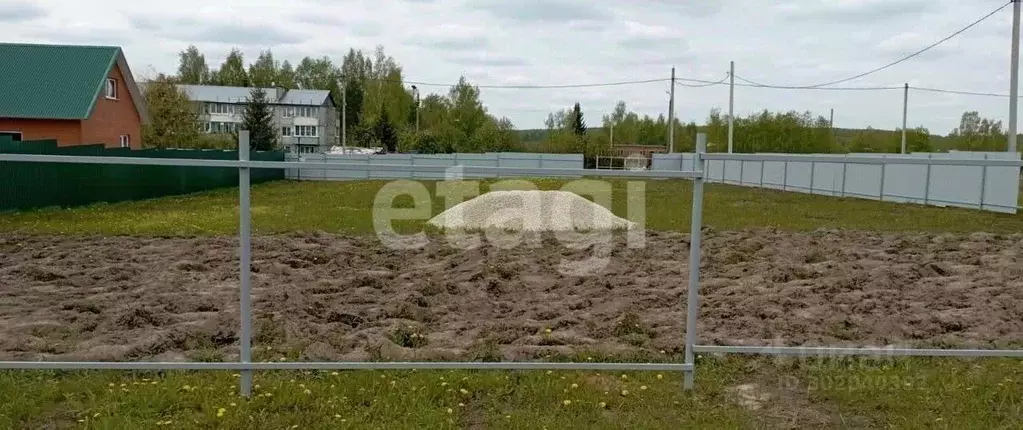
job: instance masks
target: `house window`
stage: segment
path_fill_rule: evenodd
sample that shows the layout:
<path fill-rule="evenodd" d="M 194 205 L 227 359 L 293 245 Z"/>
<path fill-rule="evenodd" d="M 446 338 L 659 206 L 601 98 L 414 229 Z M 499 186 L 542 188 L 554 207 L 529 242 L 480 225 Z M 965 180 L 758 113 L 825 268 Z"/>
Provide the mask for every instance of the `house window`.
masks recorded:
<path fill-rule="evenodd" d="M 291 107 L 282 107 L 281 109 L 281 113 L 282 117 L 286 118 L 290 118 L 295 116 L 295 108 Z"/>
<path fill-rule="evenodd" d="M 281 135 L 284 136 L 292 136 L 293 132 L 292 127 L 288 126 L 283 126 L 285 127 L 281 127 Z"/>
<path fill-rule="evenodd" d="M 130 146 L 130 135 L 120 135 L 119 141 L 121 149 L 122 148 L 129 148 Z"/>
<path fill-rule="evenodd" d="M 295 110 L 295 117 L 315 117 L 315 107 L 296 107 Z"/>
<path fill-rule="evenodd" d="M 298 147 L 300 153 L 316 153 L 316 146 L 307 145 L 303 145 Z"/>
<path fill-rule="evenodd" d="M 111 78 L 106 79 L 105 96 L 108 99 L 117 99 L 117 89 L 116 80 Z"/>
<path fill-rule="evenodd" d="M 308 126 L 296 125 L 295 128 L 294 135 L 301 137 L 317 137 L 317 126 Z"/>
<path fill-rule="evenodd" d="M 18 141 L 22 141 L 23 137 L 23 136 L 22 132 L 8 131 L 0 131 L 0 137 L 8 137 L 13 141 L 17 142 Z"/>

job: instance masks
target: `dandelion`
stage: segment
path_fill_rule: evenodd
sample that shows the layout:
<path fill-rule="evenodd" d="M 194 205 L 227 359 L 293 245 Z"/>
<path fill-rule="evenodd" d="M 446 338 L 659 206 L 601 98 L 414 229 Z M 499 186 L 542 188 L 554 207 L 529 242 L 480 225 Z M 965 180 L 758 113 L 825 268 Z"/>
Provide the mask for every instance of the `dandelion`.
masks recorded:
<path fill-rule="evenodd" d="M 565 399 L 567 400 L 563 400 L 563 404 L 566 406 L 569 406 L 571 404 L 571 400 L 569 400 Z"/>
<path fill-rule="evenodd" d="M 188 391 L 192 389 L 189 385 L 185 385 L 181 388 L 184 390 Z"/>
<path fill-rule="evenodd" d="M 303 384 L 299 384 L 299 387 L 301 388 L 305 388 L 307 387 Z"/>
<path fill-rule="evenodd" d="M 663 350 L 658 351 L 662 354 L 666 354 L 666 352 L 667 351 Z"/>
<path fill-rule="evenodd" d="M 448 414 L 452 414 L 453 413 L 453 409 L 451 408 L 447 408 L 447 412 Z"/>
<path fill-rule="evenodd" d="M 339 372 L 334 371 L 334 372 L 331 373 L 332 376 L 339 376 Z"/>
<path fill-rule="evenodd" d="M 339 414 L 335 414 L 334 417 L 340 419 L 341 417 L 341 415 Z"/>
<path fill-rule="evenodd" d="M 463 395 L 467 395 L 470 393 L 467 390 L 463 389 L 459 389 L 459 392 Z"/>
<path fill-rule="evenodd" d="M 257 384 L 257 385 L 254 386 L 254 389 L 260 389 L 261 386 Z"/>
<path fill-rule="evenodd" d="M 285 362 L 286 361 L 286 357 L 280 357 L 279 361 L 281 362 Z"/>
<path fill-rule="evenodd" d="M 622 374 L 621 377 L 621 379 L 627 379 L 627 375 L 626 374 Z"/>
<path fill-rule="evenodd" d="M 656 378 L 660 380 L 661 379 L 663 379 L 663 375 L 662 374 L 658 374 L 657 373 Z"/>
<path fill-rule="evenodd" d="M 446 382 L 444 382 L 440 385 L 443 387 L 448 385 L 448 383 Z"/>
<path fill-rule="evenodd" d="M 549 328 L 548 328 L 544 330 L 546 334 L 551 334 L 552 332 L 553 331 Z"/>
<path fill-rule="evenodd" d="M 237 404 L 233 402 L 229 404 L 231 405 L 229 406 L 233 407 L 237 407 Z"/>
<path fill-rule="evenodd" d="M 571 383 L 571 388 L 576 389 L 574 388 L 578 388 L 578 384 L 574 383 L 572 385 Z"/>
<path fill-rule="evenodd" d="M 232 376 L 237 378 L 241 376 L 239 373 L 234 373 Z"/>
<path fill-rule="evenodd" d="M 465 406 L 464 403 L 458 403 L 459 408 L 460 407 L 464 407 Z"/>
<path fill-rule="evenodd" d="M 593 361 L 593 357 L 587 357 L 587 361 Z"/>
<path fill-rule="evenodd" d="M 547 371 L 546 374 L 548 375 L 550 375 L 554 372 L 550 371 Z"/>
<path fill-rule="evenodd" d="M 304 394 L 309 395 L 313 392 L 310 391 L 312 390 L 306 389 L 302 392 L 304 392 Z"/>
<path fill-rule="evenodd" d="M 226 409 L 224 408 L 219 408 L 217 412 L 217 417 L 223 417 L 226 411 Z"/>
<path fill-rule="evenodd" d="M 113 383 L 109 383 L 108 386 L 111 387 L 115 387 L 115 384 Z"/>
<path fill-rule="evenodd" d="M 606 402 L 601 402 L 598 404 L 600 408 L 605 409 L 607 406 Z"/>
<path fill-rule="evenodd" d="M 647 388 L 648 387 L 644 385 L 640 387 L 640 390 L 646 390 Z"/>
<path fill-rule="evenodd" d="M 628 390 L 622 390 L 621 393 L 622 396 L 627 396 L 629 394 Z"/>
<path fill-rule="evenodd" d="M 509 419 L 512 417 L 509 415 L 505 415 L 505 419 Z"/>

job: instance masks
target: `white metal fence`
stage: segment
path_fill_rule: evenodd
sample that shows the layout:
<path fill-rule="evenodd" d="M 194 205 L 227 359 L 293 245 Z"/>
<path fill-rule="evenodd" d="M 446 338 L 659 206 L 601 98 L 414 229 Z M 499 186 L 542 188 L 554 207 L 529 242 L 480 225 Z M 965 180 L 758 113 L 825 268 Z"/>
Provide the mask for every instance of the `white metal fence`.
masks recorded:
<path fill-rule="evenodd" d="M 582 154 L 503 153 L 455 153 L 451 154 L 311 154 L 299 156 L 288 154 L 286 161 L 326 163 L 345 163 L 353 166 L 343 170 L 331 169 L 299 168 L 287 169 L 285 176 L 290 179 L 311 180 L 410 179 L 444 179 L 444 173 L 431 168 L 461 166 L 472 167 L 500 167 L 509 169 L 499 172 L 475 173 L 466 173 L 465 178 L 483 178 L 505 176 L 522 176 L 513 169 L 584 169 L 584 159 Z M 387 165 L 417 166 L 432 167 L 429 169 L 391 169 Z"/>
<path fill-rule="evenodd" d="M 832 196 L 865 198 L 886 201 L 971 208 L 997 212 L 1016 213 L 1018 208 L 1020 177 L 1019 154 L 1001 153 L 953 152 L 949 153 L 881 154 L 735 154 L 713 153 L 707 154 L 706 181 Z M 654 154 L 653 170 L 676 170 L 693 168 L 695 155 L 691 153 Z"/>
<path fill-rule="evenodd" d="M 0 154 L 0 161 L 93 164 L 222 167 L 239 168 L 239 194 L 240 348 L 239 362 L 227 363 L 173 362 L 88 362 L 0 361 L 0 369 L 104 369 L 149 370 L 179 369 L 196 370 L 237 370 L 241 372 L 240 391 L 242 396 L 251 396 L 253 370 L 338 369 L 507 369 L 524 370 L 547 369 L 592 370 L 656 370 L 684 372 L 684 388 L 691 389 L 694 384 L 696 352 L 745 353 L 784 355 L 822 354 L 829 355 L 897 355 L 975 357 L 988 356 L 1023 357 L 1023 350 L 921 349 L 743 346 L 699 345 L 698 340 L 699 276 L 705 166 L 706 161 L 727 159 L 718 154 L 705 154 L 706 136 L 700 133 L 697 138 L 697 154 L 693 156 L 692 170 L 632 171 L 526 167 L 466 166 L 463 173 L 474 175 L 530 174 L 540 176 L 572 176 L 591 175 L 645 178 L 692 178 L 694 182 L 691 210 L 691 235 L 688 265 L 688 282 L 684 363 L 592 363 L 497 362 L 252 362 L 251 249 L 250 169 L 255 168 L 286 169 L 310 169 L 336 171 L 366 169 L 364 164 L 329 162 L 295 162 L 249 161 L 249 133 L 243 130 L 239 135 L 240 145 L 239 160 L 166 159 L 16 154 Z M 381 165 L 385 170 L 405 173 L 418 172 L 444 173 L 450 166 L 420 166 L 389 164 Z M 1001 160 L 997 166 L 1020 168 L 1020 161 Z M 862 164 L 883 164 L 883 158 L 859 158 Z M 749 155 L 753 160 L 738 159 L 744 161 L 780 161 L 762 156 Z M 929 160 L 916 160 L 925 163 Z"/>

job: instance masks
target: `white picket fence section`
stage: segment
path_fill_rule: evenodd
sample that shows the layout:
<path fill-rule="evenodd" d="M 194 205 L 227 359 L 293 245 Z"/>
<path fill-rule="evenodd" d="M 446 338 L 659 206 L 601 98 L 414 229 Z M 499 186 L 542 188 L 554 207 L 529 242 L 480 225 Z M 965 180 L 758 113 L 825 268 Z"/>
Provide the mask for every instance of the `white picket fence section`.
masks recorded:
<path fill-rule="evenodd" d="M 445 173 L 432 171 L 417 171 L 413 169 L 389 170 L 386 165 L 421 166 L 446 166 L 527 168 L 564 169 L 584 169 L 584 158 L 582 154 L 503 153 L 456 153 L 452 154 L 306 154 L 298 155 L 288 154 L 285 161 L 328 162 L 362 165 L 366 166 L 342 170 L 333 170 L 309 168 L 295 169 L 287 169 L 285 174 L 288 179 L 309 180 L 412 179 L 445 179 Z M 518 174 L 511 172 L 499 174 L 464 174 L 465 178 L 484 178 L 526 176 L 535 176 L 525 172 Z"/>
<path fill-rule="evenodd" d="M 956 151 L 948 153 L 879 154 L 753 154 L 758 155 L 784 156 L 781 161 L 706 160 L 707 174 L 706 181 L 842 197 L 854 197 L 887 201 L 970 208 L 1016 214 L 1019 202 L 1020 168 L 1007 166 L 929 164 L 898 164 L 898 159 L 959 160 L 1003 160 L 1020 161 L 1020 155 L 1003 152 L 965 152 Z M 694 157 L 692 153 L 654 154 L 652 164 L 654 170 L 692 169 Z M 888 164 L 868 164 L 845 162 L 850 157 L 879 157 L 887 160 Z M 716 156 L 729 156 L 729 154 L 712 154 Z"/>

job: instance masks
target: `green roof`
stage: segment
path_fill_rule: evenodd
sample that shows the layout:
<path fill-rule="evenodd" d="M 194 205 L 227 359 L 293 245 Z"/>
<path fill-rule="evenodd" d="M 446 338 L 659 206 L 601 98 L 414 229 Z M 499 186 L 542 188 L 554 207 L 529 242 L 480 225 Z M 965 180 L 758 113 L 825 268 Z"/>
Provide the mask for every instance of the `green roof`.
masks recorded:
<path fill-rule="evenodd" d="M 105 85 L 107 75 L 120 55 L 120 48 L 112 46 L 89 46 L 0 43 L 0 66 L 0 118 L 71 119 L 85 119 L 89 117 L 96 101 Z"/>

